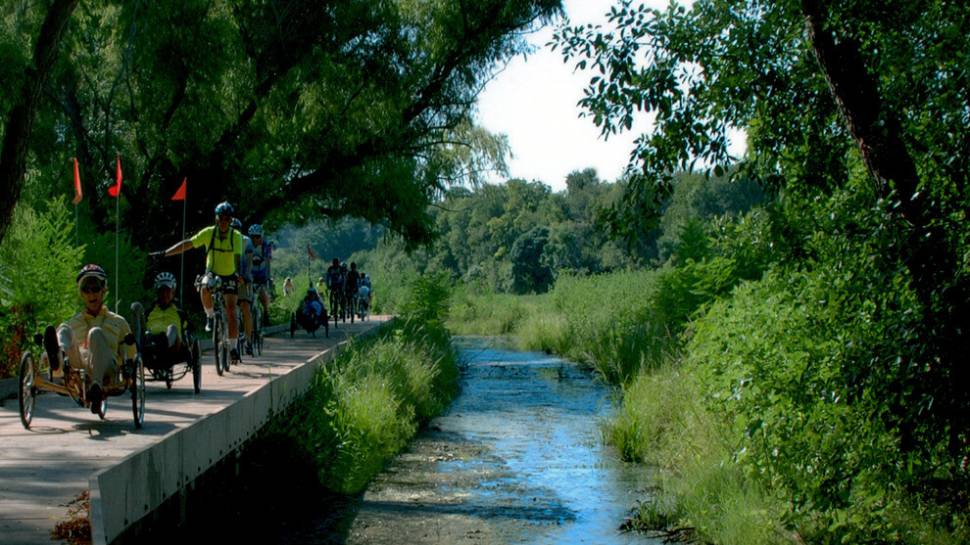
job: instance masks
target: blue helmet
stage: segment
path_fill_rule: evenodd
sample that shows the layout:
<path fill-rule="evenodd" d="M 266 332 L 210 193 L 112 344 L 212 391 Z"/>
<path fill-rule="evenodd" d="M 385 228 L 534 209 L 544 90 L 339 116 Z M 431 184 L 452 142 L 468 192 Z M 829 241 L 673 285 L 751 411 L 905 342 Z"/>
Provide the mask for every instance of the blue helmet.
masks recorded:
<path fill-rule="evenodd" d="M 232 218 L 231 223 L 231 227 L 241 232 L 242 228 L 242 221 L 237 218 Z"/>
<path fill-rule="evenodd" d="M 227 200 L 218 204 L 215 208 L 215 216 L 234 216 L 234 208 Z"/>

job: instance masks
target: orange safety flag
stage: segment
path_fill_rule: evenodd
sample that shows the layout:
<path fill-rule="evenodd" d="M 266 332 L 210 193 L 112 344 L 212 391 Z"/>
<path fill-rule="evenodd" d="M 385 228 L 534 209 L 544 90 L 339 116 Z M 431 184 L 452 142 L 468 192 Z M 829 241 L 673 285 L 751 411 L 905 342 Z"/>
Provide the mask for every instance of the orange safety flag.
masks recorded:
<path fill-rule="evenodd" d="M 121 155 L 117 156 L 116 181 L 115 185 L 108 188 L 108 195 L 115 198 L 119 198 L 122 182 L 122 171 L 120 161 L 120 156 Z"/>
<path fill-rule="evenodd" d="M 316 259 L 318 258 L 314 251 L 312 249 L 308 243 L 307 245 L 307 249 L 308 257 L 311 259 Z"/>
<path fill-rule="evenodd" d="M 79 204 L 82 199 L 83 194 L 80 180 L 79 169 L 79 165 L 76 156 L 73 160 L 74 186 L 75 192 L 75 196 L 72 202 L 75 205 Z"/>
<path fill-rule="evenodd" d="M 172 201 L 186 201 L 187 183 L 187 178 L 188 177 L 184 178 L 182 183 L 178 189 L 175 193 L 171 198 Z"/>

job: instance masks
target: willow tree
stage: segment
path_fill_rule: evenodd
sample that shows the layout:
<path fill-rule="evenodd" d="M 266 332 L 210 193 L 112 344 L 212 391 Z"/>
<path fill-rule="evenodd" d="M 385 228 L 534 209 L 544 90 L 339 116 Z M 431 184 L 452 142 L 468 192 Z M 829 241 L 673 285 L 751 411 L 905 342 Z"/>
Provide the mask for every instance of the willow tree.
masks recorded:
<path fill-rule="evenodd" d="M 66 157 L 78 156 L 94 222 L 106 227 L 110 221 L 103 189 L 113 172 L 115 155 L 121 154 L 125 178 L 124 221 L 147 245 L 174 236 L 177 214 L 165 203 L 184 178 L 189 179 L 191 216 L 207 223 L 214 203 L 225 198 L 235 203 L 246 220 L 299 221 L 320 216 L 356 215 L 386 226 L 413 242 L 428 241 L 432 226 L 424 208 L 446 185 L 479 179 L 484 169 L 501 168 L 507 151 L 504 140 L 473 125 L 476 95 L 501 63 L 527 48 L 521 33 L 557 15 L 560 0 L 411 1 L 319 0 L 128 2 L 106 0 L 81 6 L 70 20 L 38 114 L 36 143 L 28 151 L 38 196 L 67 191 L 62 168 Z M 8 8 L 8 19 L 46 9 L 45 5 L 25 4 Z"/>

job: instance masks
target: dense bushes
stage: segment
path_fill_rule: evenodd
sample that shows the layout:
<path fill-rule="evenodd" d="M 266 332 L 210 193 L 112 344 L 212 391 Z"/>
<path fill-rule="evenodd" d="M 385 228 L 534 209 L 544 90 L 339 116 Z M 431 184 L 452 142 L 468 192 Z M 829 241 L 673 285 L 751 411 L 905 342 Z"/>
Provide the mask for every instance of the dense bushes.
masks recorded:
<path fill-rule="evenodd" d="M 331 490 L 343 493 L 355 493 L 363 489 L 373 476 L 381 470 L 386 462 L 405 446 L 420 425 L 441 412 L 457 393 L 458 372 L 455 354 L 444 326 L 447 310 L 448 289 L 440 277 L 425 277 L 412 284 L 408 301 L 395 329 L 374 340 L 354 344 L 316 375 L 309 393 L 286 414 L 271 425 L 267 433 L 282 435 L 298 444 L 305 456 L 315 461 L 320 481 Z"/>
<path fill-rule="evenodd" d="M 922 339 L 918 303 L 904 266 L 887 267 L 886 256 L 896 234 L 884 226 L 878 209 L 861 205 L 872 197 L 862 181 L 827 195 L 797 195 L 738 217 L 717 217 L 698 232 L 696 222 L 685 221 L 681 236 L 670 243 L 670 261 L 660 269 L 586 277 L 560 277 L 551 293 L 526 304 L 507 301 L 502 306 L 532 312 L 506 329 L 524 345 L 551 350 L 592 364 L 605 378 L 623 387 L 623 403 L 606 434 L 625 458 L 657 466 L 660 490 L 639 509 L 643 524 L 691 527 L 705 541 L 721 544 L 818 543 L 970 543 L 966 446 L 954 446 L 940 430 L 941 412 L 934 409 L 935 364 Z"/>
<path fill-rule="evenodd" d="M 44 325 L 60 323 L 77 310 L 78 301 L 74 278 L 80 266 L 84 248 L 76 245 L 74 239 L 74 225 L 69 216 L 66 200 L 58 199 L 46 210 L 38 212 L 24 205 L 16 207 L 10 230 L 0 250 L 0 336 L 3 340 L 3 361 L 0 367 L 0 378 L 15 374 L 22 350 L 26 348 L 33 335 Z"/>

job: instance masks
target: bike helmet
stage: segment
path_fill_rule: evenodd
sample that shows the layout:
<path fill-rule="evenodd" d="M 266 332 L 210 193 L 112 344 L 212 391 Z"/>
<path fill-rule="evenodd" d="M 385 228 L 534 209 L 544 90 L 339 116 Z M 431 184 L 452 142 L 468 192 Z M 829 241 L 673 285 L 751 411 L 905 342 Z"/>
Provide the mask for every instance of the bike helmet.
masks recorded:
<path fill-rule="evenodd" d="M 227 200 L 218 204 L 215 208 L 215 216 L 232 216 L 234 213 L 234 208 Z"/>
<path fill-rule="evenodd" d="M 154 289 L 159 289 L 162 287 L 166 287 L 170 288 L 174 290 L 177 284 L 176 278 L 172 273 L 168 272 L 162 272 L 155 276 L 154 285 Z"/>
<path fill-rule="evenodd" d="M 91 263 L 93 264 L 88 264 L 81 268 L 76 277 L 76 281 L 79 286 L 85 278 L 92 277 L 97 278 L 102 284 L 106 284 L 107 279 L 107 275 L 105 271 L 101 266 Z"/>
<path fill-rule="evenodd" d="M 263 235 L 263 227 L 259 224 L 252 224 L 248 230 L 248 234 L 250 237 L 261 236 Z"/>
<path fill-rule="evenodd" d="M 232 218 L 231 222 L 230 224 L 232 228 L 237 230 L 240 231 L 242 230 L 242 221 L 237 218 Z"/>

